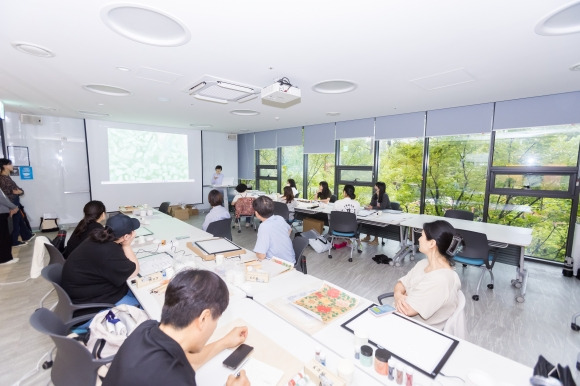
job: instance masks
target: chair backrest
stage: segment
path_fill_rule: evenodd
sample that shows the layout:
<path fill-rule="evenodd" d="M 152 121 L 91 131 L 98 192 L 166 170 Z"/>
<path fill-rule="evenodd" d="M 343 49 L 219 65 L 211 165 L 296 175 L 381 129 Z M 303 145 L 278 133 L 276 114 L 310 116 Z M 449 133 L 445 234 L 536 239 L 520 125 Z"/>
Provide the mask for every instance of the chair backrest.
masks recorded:
<path fill-rule="evenodd" d="M 51 244 L 45 243 L 45 247 L 48 252 L 50 257 L 49 264 L 59 264 L 64 265 L 65 261 L 65 260 L 62 254 L 56 247 Z"/>
<path fill-rule="evenodd" d="M 339 211 L 333 211 L 330 213 L 329 226 L 329 230 L 345 233 L 349 233 L 356 232 L 358 227 L 356 214 L 354 213 Z"/>
<path fill-rule="evenodd" d="M 165 214 L 169 214 L 169 210 L 170 202 L 162 202 L 160 206 L 159 207 L 159 211 Z"/>
<path fill-rule="evenodd" d="M 457 307 L 455 311 L 452 315 L 446 322 L 444 326 L 443 331 L 450 334 L 462 339 L 465 339 L 466 334 L 465 319 L 464 310 L 466 301 L 463 293 L 460 289 L 458 292 L 458 302 Z"/>
<path fill-rule="evenodd" d="M 241 197 L 236 201 L 235 208 L 235 215 L 237 219 L 241 216 L 250 216 L 254 215 L 255 210 L 254 212 L 253 205 L 254 197 Z"/>
<path fill-rule="evenodd" d="M 461 251 L 457 253 L 457 257 L 472 259 L 481 259 L 488 263 L 489 257 L 489 246 L 486 234 L 467 230 L 456 229 L 457 233 L 462 236 L 463 240 L 463 247 Z"/>
<path fill-rule="evenodd" d="M 329 203 L 333 203 L 337 201 L 337 196 L 335 195 L 331 195 L 330 200 L 329 198 Z"/>
<path fill-rule="evenodd" d="M 292 243 L 296 259 L 295 269 L 307 275 L 306 258 L 302 253 L 309 244 L 309 240 L 301 236 L 297 236 L 293 239 Z"/>
<path fill-rule="evenodd" d="M 231 224 L 231 220 L 230 218 L 224 219 L 212 222 L 208 225 L 207 232 L 211 234 L 216 237 L 220 237 L 228 239 L 232 242 Z"/>
<path fill-rule="evenodd" d="M 54 313 L 45 308 L 40 308 L 35 311 L 30 318 L 30 324 L 38 331 L 51 337 L 57 349 L 57 353 L 51 371 L 51 379 L 54 385 L 95 385 L 97 378 L 97 374 L 98 368 L 104 364 L 102 360 L 94 360 L 88 349 L 81 343 L 73 339 L 66 336 L 68 332 L 65 326 Z"/>
<path fill-rule="evenodd" d="M 58 316 L 63 323 L 66 323 L 73 319 L 74 308 L 70 297 L 62 287 L 62 275 L 63 265 L 56 263 L 54 264 L 50 264 L 43 268 L 41 274 L 43 278 L 52 284 L 58 297 L 58 301 L 54 309 L 54 313 Z"/>
<path fill-rule="evenodd" d="M 274 202 L 274 215 L 278 215 L 285 219 L 285 220 L 289 220 L 289 212 L 287 204 L 286 204 L 282 202 Z"/>
<path fill-rule="evenodd" d="M 474 213 L 468 211 L 462 210 L 458 210 L 450 209 L 445 212 L 444 217 L 461 219 L 466 220 L 473 221 L 474 219 Z"/>
<path fill-rule="evenodd" d="M 401 207 L 399 202 L 397 202 L 391 201 L 390 204 L 390 209 L 395 210 L 401 210 Z"/>

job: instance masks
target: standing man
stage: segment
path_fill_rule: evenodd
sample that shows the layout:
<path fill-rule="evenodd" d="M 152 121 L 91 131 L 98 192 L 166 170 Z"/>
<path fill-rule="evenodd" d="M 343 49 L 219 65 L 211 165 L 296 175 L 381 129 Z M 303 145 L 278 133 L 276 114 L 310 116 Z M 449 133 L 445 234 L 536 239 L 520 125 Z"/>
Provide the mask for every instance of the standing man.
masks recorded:
<path fill-rule="evenodd" d="M 290 237 L 291 229 L 290 225 L 280 216 L 274 214 L 274 202 L 268 196 L 260 196 L 252 202 L 256 217 L 262 222 L 258 229 L 257 239 L 254 251 L 260 260 L 267 258 L 276 257 L 290 262 L 295 265 L 295 256 L 294 251 Z"/>
<path fill-rule="evenodd" d="M 215 172 L 213 176 L 212 175 L 212 180 L 211 184 L 214 185 L 222 185 L 224 176 L 225 175 L 221 174 L 222 170 L 222 166 L 221 165 L 217 165 L 215 168 Z"/>

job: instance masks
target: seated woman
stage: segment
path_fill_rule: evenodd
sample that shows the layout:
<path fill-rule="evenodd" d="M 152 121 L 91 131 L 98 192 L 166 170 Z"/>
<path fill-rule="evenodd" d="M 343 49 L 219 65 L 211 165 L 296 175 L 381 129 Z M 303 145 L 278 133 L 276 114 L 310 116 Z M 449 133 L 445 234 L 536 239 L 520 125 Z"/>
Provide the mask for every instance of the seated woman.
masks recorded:
<path fill-rule="evenodd" d="M 227 209 L 223 205 L 223 195 L 219 190 L 214 189 L 209 192 L 208 197 L 208 201 L 212 208 L 205 218 L 202 228 L 205 232 L 206 231 L 210 223 L 221 220 L 226 219 L 230 219 L 231 216 Z"/>
<path fill-rule="evenodd" d="M 296 183 L 294 179 L 291 178 L 287 180 L 287 184 L 286 185 L 287 187 L 291 187 L 292 193 L 294 197 L 298 197 L 298 191 L 296 185 Z"/>
<path fill-rule="evenodd" d="M 424 223 L 422 234 L 419 240 L 419 250 L 428 257 L 419 261 L 409 272 L 396 283 L 394 290 L 394 298 L 397 311 L 421 321 L 436 328 L 443 329 L 445 323 L 456 310 L 458 303 L 458 292 L 462 286 L 457 274 L 452 268 L 454 262 L 452 258 L 454 253 L 449 250 L 455 235 L 455 230 L 447 221 L 440 220 L 430 223 Z"/>
<path fill-rule="evenodd" d="M 295 199 L 294 200 L 293 188 L 290 186 L 286 186 L 283 190 L 284 194 L 280 199 L 279 201 L 284 203 L 287 205 L 289 212 L 289 223 L 292 223 L 294 219 L 294 210 L 297 205 L 297 203 Z"/>
<path fill-rule="evenodd" d="M 248 188 L 246 184 L 242 183 L 241 183 L 236 186 L 235 190 L 238 192 L 234 197 L 231 204 L 233 207 L 239 199 L 243 197 L 251 197 L 251 195 L 247 192 Z M 247 216 L 246 217 L 246 228 L 250 227 L 251 218 Z"/>
<path fill-rule="evenodd" d="M 386 192 L 386 184 L 383 182 L 377 182 L 374 187 L 375 192 L 372 197 L 369 205 L 364 208 L 369 209 L 381 210 L 390 208 L 390 202 L 388 194 Z M 369 242 L 369 244 L 374 245 L 378 245 L 378 237 L 375 237 L 372 241 L 370 238 L 371 234 L 367 234 L 365 238 L 360 241 Z"/>
<path fill-rule="evenodd" d="M 63 267 L 62 276 L 62 287 L 69 295 L 73 303 L 103 303 L 140 305 L 129 289 L 126 281 L 139 273 L 139 262 L 130 245 L 135 237 L 135 231 L 140 225 L 139 220 L 127 216 L 122 213 L 108 218 L 105 228 L 95 231 L 70 254 Z"/>
<path fill-rule="evenodd" d="M 324 203 L 329 203 L 330 199 L 332 195 L 331 191 L 330 191 L 328 183 L 325 181 L 320 181 L 318 191 L 316 195 L 316 200 L 317 200 Z"/>
<path fill-rule="evenodd" d="M 348 184 L 343 187 L 343 199 L 339 200 L 334 203 L 334 211 L 340 211 L 349 212 L 357 214 L 360 209 L 360 204 L 355 200 L 356 196 L 354 186 Z"/>
<path fill-rule="evenodd" d="M 71 254 L 73 250 L 77 248 L 93 231 L 103 229 L 102 223 L 104 223 L 106 219 L 106 210 L 105 206 L 101 201 L 93 200 L 86 204 L 83 209 L 84 217 L 78 224 L 71 236 L 63 253 L 65 260 Z"/>

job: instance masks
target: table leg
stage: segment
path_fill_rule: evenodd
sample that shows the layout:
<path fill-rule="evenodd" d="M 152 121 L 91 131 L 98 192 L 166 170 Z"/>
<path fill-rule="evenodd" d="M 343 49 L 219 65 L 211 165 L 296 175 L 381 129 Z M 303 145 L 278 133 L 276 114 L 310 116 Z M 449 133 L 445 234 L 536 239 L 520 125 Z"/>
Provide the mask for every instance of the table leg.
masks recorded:
<path fill-rule="evenodd" d="M 524 255 L 525 251 L 525 247 L 521 246 L 520 259 L 519 265 L 516 270 L 516 279 L 512 279 L 511 284 L 516 288 L 520 289 L 520 295 L 515 298 L 518 303 L 522 303 L 525 301 L 525 297 L 527 284 L 528 272 L 524 264 L 525 264 Z"/>

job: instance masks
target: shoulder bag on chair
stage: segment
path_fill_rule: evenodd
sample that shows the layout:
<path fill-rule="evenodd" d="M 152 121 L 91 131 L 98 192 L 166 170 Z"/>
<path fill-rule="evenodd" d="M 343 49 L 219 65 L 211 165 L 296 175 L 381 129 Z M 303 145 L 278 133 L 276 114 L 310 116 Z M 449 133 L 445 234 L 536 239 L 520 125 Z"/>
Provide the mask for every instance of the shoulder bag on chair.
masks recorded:
<path fill-rule="evenodd" d="M 93 319 L 90 325 L 90 335 L 87 344 L 87 348 L 92 351 L 97 358 L 104 358 L 115 354 L 128 336 L 136 327 L 149 318 L 145 311 L 133 306 L 123 304 L 115 307 L 109 310 L 105 310 L 97 314 Z"/>
<path fill-rule="evenodd" d="M 309 240 L 309 245 L 318 253 L 320 253 L 328 251 L 331 247 L 331 243 L 323 236 L 319 236 L 318 238 L 312 239 Z"/>

